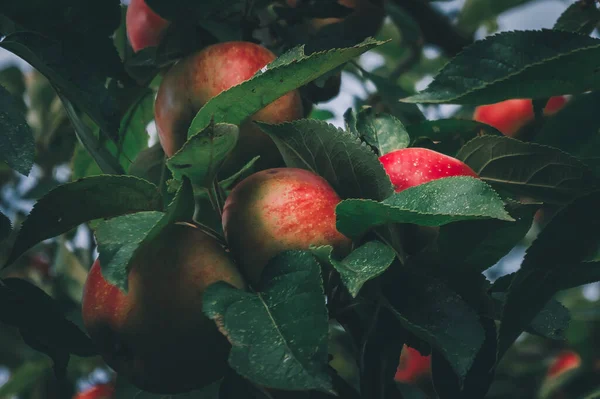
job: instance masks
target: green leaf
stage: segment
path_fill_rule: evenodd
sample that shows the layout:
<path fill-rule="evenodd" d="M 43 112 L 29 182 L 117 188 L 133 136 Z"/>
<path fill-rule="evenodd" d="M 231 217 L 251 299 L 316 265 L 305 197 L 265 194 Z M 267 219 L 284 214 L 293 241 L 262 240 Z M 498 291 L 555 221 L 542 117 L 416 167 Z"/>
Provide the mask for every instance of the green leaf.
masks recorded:
<path fill-rule="evenodd" d="M 148 142 L 149 136 L 146 127 L 154 118 L 154 101 L 155 93 L 149 89 L 137 100 L 122 119 L 119 134 L 119 139 L 118 147 L 112 142 L 108 143 L 110 151 L 117 156 L 124 170 L 128 170 L 130 166 L 141 151 L 148 148 Z"/>
<path fill-rule="evenodd" d="M 387 245 L 379 241 L 370 241 L 357 248 L 342 260 L 337 260 L 332 257 L 333 246 L 322 246 L 313 249 L 313 253 L 320 259 L 333 265 L 340 275 L 343 282 L 352 296 L 356 297 L 362 287 L 366 282 L 379 276 L 391 265 L 394 260 L 396 255 L 393 249 Z"/>
<path fill-rule="evenodd" d="M 437 152 L 442 152 L 452 156 L 468 141 L 478 136 L 485 134 L 501 136 L 503 134 L 490 125 L 471 120 L 463 119 L 440 119 L 438 120 L 426 121 L 416 124 L 407 126 L 406 128 L 412 140 L 410 146 L 419 146 L 418 142 L 424 139 L 428 139 L 435 142 L 441 142 L 447 150 Z M 439 146 L 435 146 L 437 151 Z"/>
<path fill-rule="evenodd" d="M 526 205 L 515 203 L 508 203 L 509 214 L 514 218 L 516 222 L 510 222 L 493 219 L 483 220 L 463 221 L 445 225 L 440 228 L 438 239 L 438 246 L 443 260 L 450 264 L 455 272 L 482 272 L 495 264 L 523 239 L 531 227 L 534 215 L 539 207 L 535 205 Z"/>
<path fill-rule="evenodd" d="M 584 0 L 578 0 L 567 8 L 561 15 L 555 24 L 553 29 L 573 32 L 587 35 L 591 34 L 600 21 L 600 12 L 594 3 Z"/>
<path fill-rule="evenodd" d="M 219 94 L 203 106 L 193 120 L 188 131 L 188 138 L 207 127 L 212 118 L 216 122 L 224 122 L 239 125 L 250 116 L 285 94 L 302 86 L 371 49 L 384 43 L 371 39 L 367 39 L 361 43 L 352 47 L 319 52 L 306 56 L 302 47 L 292 49 L 265 67 L 264 72 L 260 71 L 252 78 Z"/>
<path fill-rule="evenodd" d="M 209 187 L 214 179 L 220 167 L 234 148 L 237 142 L 239 134 L 239 128 L 232 124 L 219 123 L 214 125 L 209 125 L 200 132 L 188 140 L 179 151 L 167 160 L 167 165 L 172 172 L 175 178 L 180 179 L 184 176 L 188 177 L 193 183 L 202 187 Z"/>
<path fill-rule="evenodd" d="M 118 176 L 104 175 L 82 179 L 75 182 L 64 184 L 50 191 L 37 202 L 23 223 L 17 237 L 13 248 L 5 267 L 13 262 L 25 252 L 36 244 L 44 240 L 67 232 L 82 223 L 96 219 L 112 217 L 128 213 L 162 209 L 162 202 L 156 186 L 138 178 L 127 176 Z"/>
<path fill-rule="evenodd" d="M 22 334 L 34 339 L 39 344 L 49 349 L 82 356 L 91 356 L 96 355 L 95 346 L 86 334 L 73 323 L 65 318 L 62 310 L 56 301 L 37 286 L 25 280 L 17 278 L 5 278 L 0 286 L 0 320 L 4 323 L 17 327 Z"/>
<path fill-rule="evenodd" d="M 29 174 L 34 162 L 35 148 L 33 133 L 26 121 L 24 116 L 13 97 L 4 87 L 0 86 L 0 128 L 2 132 L 0 136 L 0 160 L 5 161 L 9 166 L 25 176 Z"/>
<path fill-rule="evenodd" d="M 388 176 L 376 155 L 353 135 L 325 122 L 307 119 L 302 119 L 297 121 L 273 125 L 257 122 L 260 127 L 272 138 L 280 151 L 287 166 L 306 169 L 324 177 L 341 197 L 368 198 L 381 200 L 392 194 L 392 186 Z"/>
<path fill-rule="evenodd" d="M 576 157 L 590 157 L 597 156 L 597 149 L 600 145 L 600 136 L 598 132 L 600 129 L 600 119 L 594 114 L 600 106 L 600 92 L 593 92 L 574 97 L 568 101 L 562 110 L 551 117 L 547 117 L 547 121 L 533 139 L 537 143 L 558 148 Z M 574 121 L 576 121 L 576 129 L 573 128 Z"/>
<path fill-rule="evenodd" d="M 499 333 L 499 360 L 524 329 L 556 293 L 562 289 L 563 279 L 577 273 L 577 265 L 588 255 L 595 250 L 600 239 L 600 209 L 597 205 L 600 198 L 600 190 L 580 198 L 563 208 L 541 232 L 537 238 L 528 249 L 520 269 L 514 276 L 510 285 L 502 317 Z"/>
<path fill-rule="evenodd" d="M 383 155 L 392 151 L 408 147 L 410 142 L 410 138 L 403 124 L 392 115 L 383 113 L 377 115 L 372 108 L 367 108 L 360 111 L 357 118 L 356 127 L 365 141 L 370 145 L 378 150 L 379 155 Z"/>
<path fill-rule="evenodd" d="M 506 211 L 500 197 L 487 184 L 476 178 L 464 176 L 439 179 L 413 187 L 394 194 L 381 202 L 359 199 L 350 199 L 342 201 L 336 208 L 337 222 L 337 229 L 343 234 L 349 237 L 359 237 L 371 228 L 389 223 L 409 223 L 427 226 L 440 226 L 445 224 L 464 220 L 495 219 L 510 221 L 515 221 Z"/>
<path fill-rule="evenodd" d="M 564 203 L 592 190 L 597 183 L 590 169 L 580 161 L 558 149 L 531 143 L 527 143 L 507 137 L 484 136 L 473 139 L 468 143 L 457 153 L 456 158 L 464 162 L 474 170 L 482 179 L 498 189 L 504 189 L 516 194 L 551 203 Z"/>
<path fill-rule="evenodd" d="M 13 53 L 29 63 L 41 73 L 67 98 L 89 115 L 100 128 L 110 136 L 114 138 L 118 130 L 118 112 L 115 99 L 105 87 L 105 77 L 97 75 L 87 64 L 77 57 L 78 53 L 71 48 L 65 52 L 63 44 L 33 32 L 7 32 L 5 27 L 6 23 L 0 20 L 0 32 L 6 35 L 0 42 L 1 47 Z"/>
<path fill-rule="evenodd" d="M 328 319 L 319 264 L 309 251 L 285 251 L 272 258 L 263 272 L 258 293 L 252 293 L 239 290 L 224 282 L 218 282 L 208 287 L 204 294 L 204 312 L 217 323 L 220 330 L 233 345 L 228 359 L 230 366 L 238 373 L 256 383 L 265 387 L 288 390 L 308 390 L 313 389 L 332 392 L 332 386 L 328 372 Z M 249 324 L 261 327 L 248 329 Z"/>
<path fill-rule="evenodd" d="M 224 399 L 219 396 L 220 388 L 223 380 L 219 380 L 199 390 L 196 390 L 179 394 L 170 394 L 166 396 L 163 394 L 156 394 L 143 391 L 130 383 L 125 377 L 117 376 L 115 387 L 115 398 L 148 399 Z M 243 399 L 247 398 L 239 398 Z"/>
<path fill-rule="evenodd" d="M 600 40 L 575 33 L 545 29 L 540 31 L 518 31 L 501 33 L 479 41 L 466 48 L 443 68 L 425 90 L 401 101 L 412 103 L 490 104 L 513 98 L 526 98 L 537 99 L 566 94 L 575 94 L 600 88 L 600 79 L 595 70 L 597 65 L 592 61 L 600 55 Z"/>
<path fill-rule="evenodd" d="M 383 292 L 389 302 L 388 307 L 408 331 L 427 342 L 435 349 L 440 352 L 449 363 L 456 374 L 461 379 L 465 377 L 485 339 L 484 330 L 475 311 L 465 303 L 461 297 L 441 282 L 433 278 L 404 272 L 396 279 L 385 286 Z"/>
<path fill-rule="evenodd" d="M 128 288 L 128 276 L 131 266 L 153 243 L 168 226 L 176 222 L 186 222 L 191 220 L 194 212 L 193 189 L 188 179 L 184 179 L 172 202 L 168 207 L 166 212 L 146 211 L 117 217 L 98 223 L 94 232 L 98 246 L 99 255 L 102 274 L 108 282 L 126 292 Z"/>

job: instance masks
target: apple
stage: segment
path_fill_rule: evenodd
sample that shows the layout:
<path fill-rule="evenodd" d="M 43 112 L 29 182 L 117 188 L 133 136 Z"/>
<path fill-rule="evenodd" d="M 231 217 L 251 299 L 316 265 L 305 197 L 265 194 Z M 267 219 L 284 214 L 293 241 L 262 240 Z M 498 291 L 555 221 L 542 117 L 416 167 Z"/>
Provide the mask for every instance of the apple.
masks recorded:
<path fill-rule="evenodd" d="M 135 261 L 128 276 L 128 293 L 107 282 L 102 274 L 99 259 L 95 261 L 90 270 L 83 289 L 82 312 L 84 325 L 106 363 L 119 374 L 141 389 L 152 393 L 171 394 L 183 392 L 204 386 L 221 378 L 226 369 L 229 346 L 226 338 L 219 332 L 215 323 L 202 313 L 202 294 L 207 286 L 217 281 L 224 281 L 243 289 L 245 284 L 230 256 L 215 239 L 198 229 L 186 224 L 175 224 L 168 227 L 152 247 Z"/>
<path fill-rule="evenodd" d="M 579 354 L 575 352 L 570 350 L 566 350 L 558 354 L 558 355 L 551 364 L 548 369 L 547 374 L 547 378 L 553 379 L 571 370 L 579 368 L 581 366 L 582 360 Z"/>
<path fill-rule="evenodd" d="M 417 384 L 424 378 L 430 377 L 431 373 L 431 355 L 427 356 L 423 356 L 415 349 L 404 345 L 401 354 L 398 367 L 394 379 L 395 381 L 412 384 Z"/>
<path fill-rule="evenodd" d="M 114 397 L 115 391 L 113 384 L 100 384 L 92 387 L 75 395 L 72 399 L 111 399 Z"/>
<path fill-rule="evenodd" d="M 198 52 L 179 61 L 165 74 L 158 91 L 155 103 L 155 119 L 160 142 L 167 156 L 171 157 L 187 140 L 187 132 L 192 119 L 203 105 L 218 94 L 249 79 L 258 71 L 276 58 L 275 54 L 264 47 L 250 42 L 233 41 L 211 45 Z M 304 117 L 302 103 L 298 90 L 294 90 L 277 99 L 260 110 L 240 126 L 240 136 L 237 146 L 223 166 L 221 173 L 225 176 L 231 175 L 258 154 L 261 158 L 256 166 L 261 169 L 281 164 L 281 157 L 273 141 L 258 127 L 250 121 L 254 120 L 270 123 L 280 123 Z"/>
<path fill-rule="evenodd" d="M 126 30 L 129 41 L 135 53 L 147 47 L 154 47 L 158 46 L 162 38 L 164 32 L 170 23 L 161 17 L 156 13 L 146 4 L 145 0 L 131 0 L 126 12 Z"/>
<path fill-rule="evenodd" d="M 342 255 L 347 253 L 351 246 L 351 240 L 337 231 L 335 209 L 341 199 L 325 179 L 310 171 L 296 168 L 273 168 L 255 173 L 243 180 L 235 186 L 226 200 L 223 211 L 222 220 L 225 237 L 243 272 L 249 281 L 254 284 L 258 282 L 262 271 L 268 260 L 281 251 L 295 249 L 308 249 L 310 245 L 332 245 L 336 253 Z"/>
<path fill-rule="evenodd" d="M 493 126 L 505 135 L 511 137 L 515 136 L 519 130 L 535 118 L 531 99 L 511 99 L 500 102 L 476 107 L 473 118 L 477 121 Z M 554 114 L 564 107 L 567 101 L 566 97 L 562 96 L 556 96 L 549 99 L 544 109 L 544 115 L 548 116 Z"/>
<path fill-rule="evenodd" d="M 411 187 L 432 181 L 440 178 L 458 176 L 466 176 L 479 177 L 468 165 L 457 159 L 441 153 L 425 148 L 412 147 L 396 150 L 383 155 L 379 159 L 390 179 L 396 193 Z"/>

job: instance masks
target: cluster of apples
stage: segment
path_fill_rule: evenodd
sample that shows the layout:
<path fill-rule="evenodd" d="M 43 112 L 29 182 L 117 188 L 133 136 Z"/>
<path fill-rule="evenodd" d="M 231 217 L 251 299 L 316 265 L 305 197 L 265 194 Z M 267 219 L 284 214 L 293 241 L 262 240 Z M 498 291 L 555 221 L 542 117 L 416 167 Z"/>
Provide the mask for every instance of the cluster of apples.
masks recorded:
<path fill-rule="evenodd" d="M 217 327 L 202 311 L 202 295 L 207 286 L 218 281 L 224 281 L 240 289 L 256 284 L 268 260 L 281 251 L 292 249 L 307 249 L 312 245 L 331 245 L 341 257 L 352 249 L 352 241 L 337 231 L 335 209 L 341 198 L 324 178 L 308 170 L 271 166 L 281 162 L 276 146 L 260 129 L 248 121 L 240 126 L 240 140 L 223 169 L 231 171 L 257 155 L 263 160 L 259 170 L 234 186 L 224 205 L 222 222 L 227 248 L 210 235 L 188 224 L 175 224 L 167 228 L 157 245 L 137 259 L 130 269 L 127 294 L 105 280 L 98 259 L 91 267 L 84 288 L 82 311 L 84 325 L 108 365 L 139 388 L 154 393 L 171 394 L 189 391 L 218 380 L 225 373 L 230 344 Z M 257 44 L 238 41 L 212 45 L 179 61 L 166 72 L 159 88 L 155 103 L 155 117 L 160 143 L 168 157 L 176 153 L 186 140 L 188 127 L 193 117 L 206 102 L 223 91 L 248 79 L 276 57 L 271 51 Z M 462 175 L 477 176 L 475 172 L 459 160 L 425 148 L 404 148 L 381 156 L 380 160 L 397 192 L 438 178 Z M 143 0 L 132 0 L 127 12 L 127 32 L 134 51 L 157 45 L 168 22 L 153 12 Z M 250 118 L 274 124 L 304 117 L 299 91 L 292 91 L 265 107 Z"/>

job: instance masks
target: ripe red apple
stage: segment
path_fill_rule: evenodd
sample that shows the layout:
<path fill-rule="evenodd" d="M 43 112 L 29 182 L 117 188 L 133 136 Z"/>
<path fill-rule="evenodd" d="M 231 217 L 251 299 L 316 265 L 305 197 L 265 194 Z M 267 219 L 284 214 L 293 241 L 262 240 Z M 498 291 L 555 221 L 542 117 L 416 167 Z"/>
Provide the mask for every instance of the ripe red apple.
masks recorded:
<path fill-rule="evenodd" d="M 192 119 L 203 105 L 218 94 L 249 79 L 258 71 L 277 57 L 265 47 L 249 42 L 233 41 L 208 46 L 199 52 L 180 61 L 167 72 L 160 85 L 155 103 L 155 119 L 160 142 L 167 156 L 171 156 L 187 141 L 187 132 Z M 295 90 L 286 94 L 257 112 L 247 121 L 240 126 L 240 135 L 239 140 L 229 159 L 223 166 L 222 175 L 231 175 L 256 155 L 262 156 L 257 167 L 264 168 L 281 163 L 281 157 L 273 141 L 259 128 L 250 122 L 254 120 L 270 123 L 280 123 L 297 119 L 303 117 L 303 109 L 299 92 Z"/>
<path fill-rule="evenodd" d="M 512 99 L 493 104 L 479 106 L 475 109 L 474 116 L 474 120 L 491 125 L 507 136 L 512 137 L 524 126 L 535 119 L 532 101 L 529 99 Z M 544 115 L 551 115 L 559 111 L 564 106 L 567 101 L 566 97 L 562 96 L 556 96 L 549 99 L 544 110 Z"/>
<path fill-rule="evenodd" d="M 254 173 L 236 185 L 226 200 L 222 217 L 223 227 L 226 239 L 245 275 L 252 284 L 258 282 L 262 271 L 268 260 L 281 251 L 293 249 L 308 249 L 310 245 L 332 245 L 337 253 L 344 254 L 350 249 L 351 240 L 336 230 L 335 208 L 341 199 L 325 179 L 307 170 L 294 168 L 275 168 Z"/>
<path fill-rule="evenodd" d="M 137 387 L 150 392 L 163 394 L 180 393 L 204 386 L 222 377 L 226 367 L 229 345 L 225 337 L 220 334 L 214 322 L 202 313 L 202 294 L 208 285 L 217 281 L 224 281 L 243 289 L 244 282 L 229 255 L 217 241 L 200 230 L 187 225 L 176 224 L 168 227 L 156 244 L 132 266 L 128 279 L 128 294 L 107 282 L 102 275 L 99 260 L 95 261 L 88 275 L 83 291 L 82 314 L 85 327 L 107 364 Z"/>
<path fill-rule="evenodd" d="M 100 384 L 92 387 L 75 395 L 72 399 L 111 399 L 114 397 L 115 391 L 113 384 Z"/>
<path fill-rule="evenodd" d="M 554 360 L 548 369 L 547 373 L 547 377 L 552 379 L 557 377 L 570 370 L 576 369 L 581 366 L 582 361 L 580 355 L 572 350 L 567 350 L 560 353 Z"/>
<path fill-rule="evenodd" d="M 164 32 L 170 23 L 161 17 L 156 13 L 146 4 L 145 0 L 131 0 L 126 12 L 126 30 L 129 41 L 135 53 L 147 47 L 153 47 L 158 46 L 162 38 Z"/>
<path fill-rule="evenodd" d="M 405 383 L 416 384 L 420 382 L 424 378 L 431 376 L 431 356 L 423 356 L 415 349 L 404 345 L 401 354 L 398 367 L 394 379 L 396 381 Z"/>
<path fill-rule="evenodd" d="M 457 176 L 466 176 L 479 177 L 470 167 L 459 160 L 441 153 L 429 149 L 413 147 L 396 150 L 383 155 L 379 159 L 390 178 L 395 191 L 399 192 L 408 188 L 441 178 Z"/>

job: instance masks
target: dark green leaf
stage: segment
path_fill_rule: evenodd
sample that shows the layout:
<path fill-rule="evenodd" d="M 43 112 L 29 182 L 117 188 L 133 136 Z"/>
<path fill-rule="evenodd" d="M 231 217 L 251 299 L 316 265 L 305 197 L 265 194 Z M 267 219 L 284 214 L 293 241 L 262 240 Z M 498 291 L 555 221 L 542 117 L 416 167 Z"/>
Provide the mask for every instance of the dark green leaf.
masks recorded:
<path fill-rule="evenodd" d="M 287 166 L 310 170 L 324 177 L 341 197 L 368 198 L 381 200 L 388 197 L 393 192 L 390 180 L 376 155 L 353 135 L 325 122 L 307 119 L 302 119 L 297 121 L 275 125 L 261 123 L 257 124 L 273 139 L 282 155 Z"/>
<path fill-rule="evenodd" d="M 212 119 L 216 122 L 225 122 L 239 125 L 250 116 L 285 94 L 304 85 L 382 43 L 372 39 L 368 39 L 353 47 L 332 50 L 316 53 L 306 56 L 302 48 L 296 48 L 291 50 L 265 67 L 264 71 L 259 71 L 253 78 L 219 94 L 203 106 L 193 120 L 188 131 L 188 138 L 207 127 Z"/>
<path fill-rule="evenodd" d="M 453 156 L 466 142 L 478 136 L 485 134 L 502 136 L 502 134 L 496 129 L 489 125 L 472 120 L 462 119 L 438 119 L 440 120 L 424 121 L 418 124 L 410 125 L 406 127 L 412 141 L 410 146 L 419 146 L 415 144 L 420 140 L 427 139 L 436 142 L 441 142 L 445 145 L 452 143 L 446 147 L 451 150 L 444 153 Z"/>
<path fill-rule="evenodd" d="M 118 112 L 115 99 L 105 87 L 105 77 L 96 75 L 87 64 L 77 57 L 77 53 L 58 42 L 32 32 L 17 32 L 9 34 L 0 41 L 0 46 L 22 58 L 34 67 L 41 73 L 67 98 L 88 114 L 101 129 L 111 137 L 115 138 L 118 130 Z M 0 32 L 5 33 L 4 25 L 0 19 Z"/>
<path fill-rule="evenodd" d="M 287 390 L 303 390 L 314 389 L 332 392 L 332 385 L 327 371 L 328 363 L 327 341 L 328 337 L 328 318 L 319 265 L 309 251 L 284 251 L 270 260 L 262 274 L 260 291 L 256 294 L 236 289 L 227 283 L 219 282 L 208 287 L 204 294 L 204 312 L 218 324 L 220 330 L 232 344 L 229 363 L 236 372 L 262 386 Z M 261 328 L 247 328 L 253 325 Z"/>
<path fill-rule="evenodd" d="M 357 137 L 361 137 L 357 129 L 357 115 L 355 111 L 351 108 L 348 108 L 343 115 L 345 124 L 345 130 L 353 135 Z"/>
<path fill-rule="evenodd" d="M 164 394 L 155 394 L 143 391 L 130 383 L 125 377 L 117 376 L 115 390 L 115 399 L 172 399 L 221 399 L 219 395 L 219 390 L 223 381 L 220 380 L 201 389 L 179 394 L 170 394 L 166 398 Z M 243 399 L 247 398 L 239 398 Z"/>
<path fill-rule="evenodd" d="M 47 348 L 83 356 L 91 356 L 96 354 L 94 346 L 88 336 L 84 333 L 73 323 L 65 318 L 56 301 L 37 286 L 25 280 L 16 278 L 6 278 L 0 286 L 0 300 L 1 304 L 0 319 L 3 323 L 18 327 L 21 332 L 26 334 L 38 344 Z"/>
<path fill-rule="evenodd" d="M 459 295 L 452 291 L 440 281 L 429 277 L 423 277 L 415 274 L 404 273 L 398 278 L 384 286 L 384 294 L 389 302 L 389 307 L 404 326 L 409 331 L 430 344 L 432 348 L 441 353 L 461 380 L 466 376 L 474 361 L 485 339 L 484 330 L 475 311 L 464 302 Z"/>
<path fill-rule="evenodd" d="M 5 266 L 13 262 L 32 246 L 44 240 L 69 231 L 82 223 L 96 219 L 112 217 L 128 213 L 162 209 L 162 202 L 156 186 L 138 178 L 127 176 L 116 176 L 104 175 L 82 179 L 75 182 L 62 185 L 52 190 L 37 202 L 28 216 L 23 223 L 18 235 L 10 256 Z"/>
<path fill-rule="evenodd" d="M 600 239 L 600 208 L 596 207 L 600 199 L 600 191 L 579 198 L 562 209 L 541 232 L 538 237 L 528 249 L 520 269 L 515 275 L 511 283 L 504 308 L 499 335 L 499 359 L 519 335 L 561 287 L 564 283 L 562 280 L 577 272 L 577 264 L 595 250 Z"/>
<path fill-rule="evenodd" d="M 600 21 L 600 12 L 594 3 L 586 0 L 578 0 L 567 8 L 568 9 L 562 13 L 552 29 L 574 32 L 586 35 L 590 35 Z"/>
<path fill-rule="evenodd" d="M 14 98 L 4 87 L 0 86 L 0 129 L 2 133 L 0 136 L 0 160 L 4 161 L 12 168 L 24 175 L 28 175 L 34 163 L 35 149 L 33 134 Z"/>
<path fill-rule="evenodd" d="M 468 143 L 457 153 L 456 158 L 466 163 L 484 180 L 496 188 L 506 189 L 516 194 L 551 203 L 562 203 L 567 202 L 586 192 L 590 191 L 597 184 L 590 169 L 579 160 L 557 149 L 532 143 L 527 143 L 507 137 L 484 136 L 473 139 Z"/>
<path fill-rule="evenodd" d="M 154 211 L 139 212 L 114 218 L 100 222 L 95 228 L 95 236 L 97 241 L 102 274 L 110 284 L 115 285 L 127 293 L 128 285 L 128 274 L 131 266 L 153 243 L 166 227 L 176 222 L 186 222 L 191 220 L 194 212 L 194 206 L 192 186 L 188 179 L 184 179 L 172 202 L 165 213 Z"/>
<path fill-rule="evenodd" d="M 410 142 L 410 138 L 403 124 L 393 116 L 386 113 L 376 114 L 372 108 L 367 108 L 360 111 L 357 118 L 356 127 L 360 134 L 367 143 L 378 150 L 379 155 L 383 155 L 392 151 L 408 147 Z"/>
<path fill-rule="evenodd" d="M 444 67 L 425 90 L 401 101 L 413 103 L 491 104 L 512 98 L 528 98 L 537 99 L 566 94 L 575 94 L 600 88 L 600 81 L 593 60 L 600 55 L 600 40 L 574 33 L 546 29 L 539 31 L 518 31 L 501 33 L 475 43 L 464 50 Z"/>
<path fill-rule="evenodd" d="M 600 104 L 600 92 L 593 92 L 577 96 L 570 100 L 560 112 L 548 118 L 534 139 L 537 143 L 558 148 L 576 157 L 588 157 L 597 155 L 597 150 L 600 146 L 600 135 L 597 134 L 600 129 L 600 119 L 595 114 Z M 576 129 L 572 127 L 575 120 L 576 122 Z"/>
<path fill-rule="evenodd" d="M 441 227 L 438 238 L 438 244 L 442 259 L 449 264 L 453 265 L 453 270 L 467 272 L 482 272 L 495 264 L 523 239 L 531 227 L 534 215 L 538 208 L 538 205 L 526 205 L 515 203 L 509 203 L 508 209 L 515 222 L 510 222 L 493 219 L 485 220 L 464 221 L 448 224 Z"/>
<path fill-rule="evenodd" d="M 341 276 L 342 281 L 352 296 L 356 297 L 364 284 L 368 281 L 379 276 L 391 265 L 395 258 L 395 253 L 393 249 L 387 245 L 379 241 L 370 241 L 357 248 L 342 260 L 336 260 L 332 256 L 333 247 L 329 246 L 318 247 L 313 249 L 314 254 L 325 262 L 331 263 Z"/>
<path fill-rule="evenodd" d="M 361 199 L 350 199 L 342 201 L 336 208 L 337 222 L 337 229 L 343 234 L 349 237 L 359 237 L 373 227 L 389 223 L 409 223 L 427 226 L 439 226 L 449 223 L 465 220 L 490 219 L 490 218 L 508 221 L 515 221 L 504 209 L 504 205 L 497 193 L 492 190 L 487 184 L 478 179 L 471 177 L 462 176 L 442 178 L 407 189 L 393 195 L 381 202 Z"/>
<path fill-rule="evenodd" d="M 155 93 L 148 89 L 133 105 L 122 119 L 120 129 L 118 147 L 111 143 L 115 148 L 110 148 L 113 153 L 117 155 L 124 170 L 128 170 L 130 166 L 137 156 L 141 151 L 148 148 L 148 142 L 149 136 L 146 129 L 147 125 L 154 119 L 154 101 Z"/>
<path fill-rule="evenodd" d="M 1 213 L 0 214 L 0 243 L 4 240 L 9 237 L 12 232 L 12 224 L 9 218 L 5 215 Z"/>
<path fill-rule="evenodd" d="M 220 167 L 227 158 L 236 145 L 239 134 L 239 129 L 236 125 L 230 124 L 220 123 L 213 125 L 209 125 L 200 132 L 188 140 L 179 151 L 167 160 L 167 165 L 172 172 L 175 178 L 180 179 L 184 176 L 188 177 L 193 183 L 202 187 L 209 187 L 216 175 Z"/>
<path fill-rule="evenodd" d="M 252 173 L 254 164 L 261 157 L 256 156 L 245 165 L 240 170 L 229 177 L 219 182 L 220 186 L 224 189 L 230 188 L 233 183 L 237 180 L 244 177 L 249 175 Z"/>

